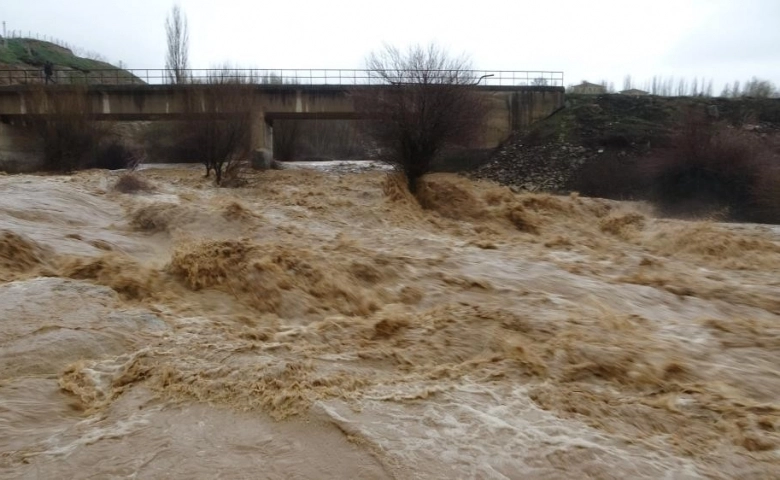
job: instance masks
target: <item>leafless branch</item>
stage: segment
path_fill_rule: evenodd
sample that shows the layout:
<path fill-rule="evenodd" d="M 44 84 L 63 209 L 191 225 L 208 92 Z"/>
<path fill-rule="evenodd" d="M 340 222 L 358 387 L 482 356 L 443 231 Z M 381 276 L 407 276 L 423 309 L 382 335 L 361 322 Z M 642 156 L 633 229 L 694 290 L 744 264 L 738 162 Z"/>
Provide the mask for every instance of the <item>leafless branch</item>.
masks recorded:
<path fill-rule="evenodd" d="M 170 15 L 166 18 L 167 52 L 166 61 L 166 68 L 168 71 L 169 82 L 177 84 L 186 83 L 187 79 L 189 40 L 187 21 L 179 6 L 175 5 L 172 10 Z"/>

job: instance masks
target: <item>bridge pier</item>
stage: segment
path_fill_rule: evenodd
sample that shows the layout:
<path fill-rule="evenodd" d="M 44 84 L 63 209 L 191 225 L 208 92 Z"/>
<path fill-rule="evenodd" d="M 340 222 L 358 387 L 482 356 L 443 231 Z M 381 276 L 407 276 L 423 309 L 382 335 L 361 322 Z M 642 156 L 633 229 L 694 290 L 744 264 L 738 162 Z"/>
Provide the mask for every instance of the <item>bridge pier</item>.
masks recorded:
<path fill-rule="evenodd" d="M 267 122 L 263 111 L 255 111 L 250 114 L 250 149 L 252 153 L 252 158 L 253 168 L 257 168 L 261 169 L 270 167 L 270 164 L 273 159 L 273 129 L 271 124 Z"/>

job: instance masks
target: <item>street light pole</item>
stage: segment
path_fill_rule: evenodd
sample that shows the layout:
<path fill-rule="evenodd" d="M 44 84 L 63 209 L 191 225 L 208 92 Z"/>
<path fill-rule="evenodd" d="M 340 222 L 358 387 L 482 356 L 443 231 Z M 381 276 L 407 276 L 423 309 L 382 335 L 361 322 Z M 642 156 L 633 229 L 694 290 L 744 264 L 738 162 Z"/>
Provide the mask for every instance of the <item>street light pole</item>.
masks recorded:
<path fill-rule="evenodd" d="M 487 75 L 482 75 L 477 81 L 474 85 L 479 85 L 480 82 L 484 79 L 489 77 L 493 77 L 495 75 L 493 74 L 485 74 Z"/>

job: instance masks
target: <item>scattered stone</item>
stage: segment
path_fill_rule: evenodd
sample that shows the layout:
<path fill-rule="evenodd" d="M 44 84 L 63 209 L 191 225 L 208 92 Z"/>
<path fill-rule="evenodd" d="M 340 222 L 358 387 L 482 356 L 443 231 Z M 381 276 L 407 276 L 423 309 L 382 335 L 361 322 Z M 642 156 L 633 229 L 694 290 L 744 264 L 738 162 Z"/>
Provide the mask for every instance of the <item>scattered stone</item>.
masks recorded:
<path fill-rule="evenodd" d="M 536 146 L 524 145 L 522 137 L 509 142 L 498 150 L 489 162 L 469 175 L 475 178 L 489 180 L 509 186 L 516 192 L 525 191 L 536 192 L 540 191 L 553 192 L 563 192 L 571 177 L 581 165 L 598 153 L 578 145 L 555 143 Z"/>

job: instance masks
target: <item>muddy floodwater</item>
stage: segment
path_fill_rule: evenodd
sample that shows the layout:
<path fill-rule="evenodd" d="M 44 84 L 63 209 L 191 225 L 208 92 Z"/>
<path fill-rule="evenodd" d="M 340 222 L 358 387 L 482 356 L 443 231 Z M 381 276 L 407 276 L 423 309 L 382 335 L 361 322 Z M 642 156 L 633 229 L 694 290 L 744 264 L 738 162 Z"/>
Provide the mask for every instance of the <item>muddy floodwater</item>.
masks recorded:
<path fill-rule="evenodd" d="M 0 478 L 139 479 L 173 478 L 446 479 L 619 479 L 780 478 L 780 227 L 659 219 L 647 206 L 578 197 L 525 194 L 447 174 L 429 175 L 421 187 L 421 208 L 389 173 L 344 163 L 337 168 L 308 168 L 250 173 L 244 188 L 217 189 L 198 168 L 148 168 L 136 173 L 153 185 L 152 191 L 127 194 L 113 190 L 120 173 L 90 171 L 68 176 L 0 176 Z"/>

